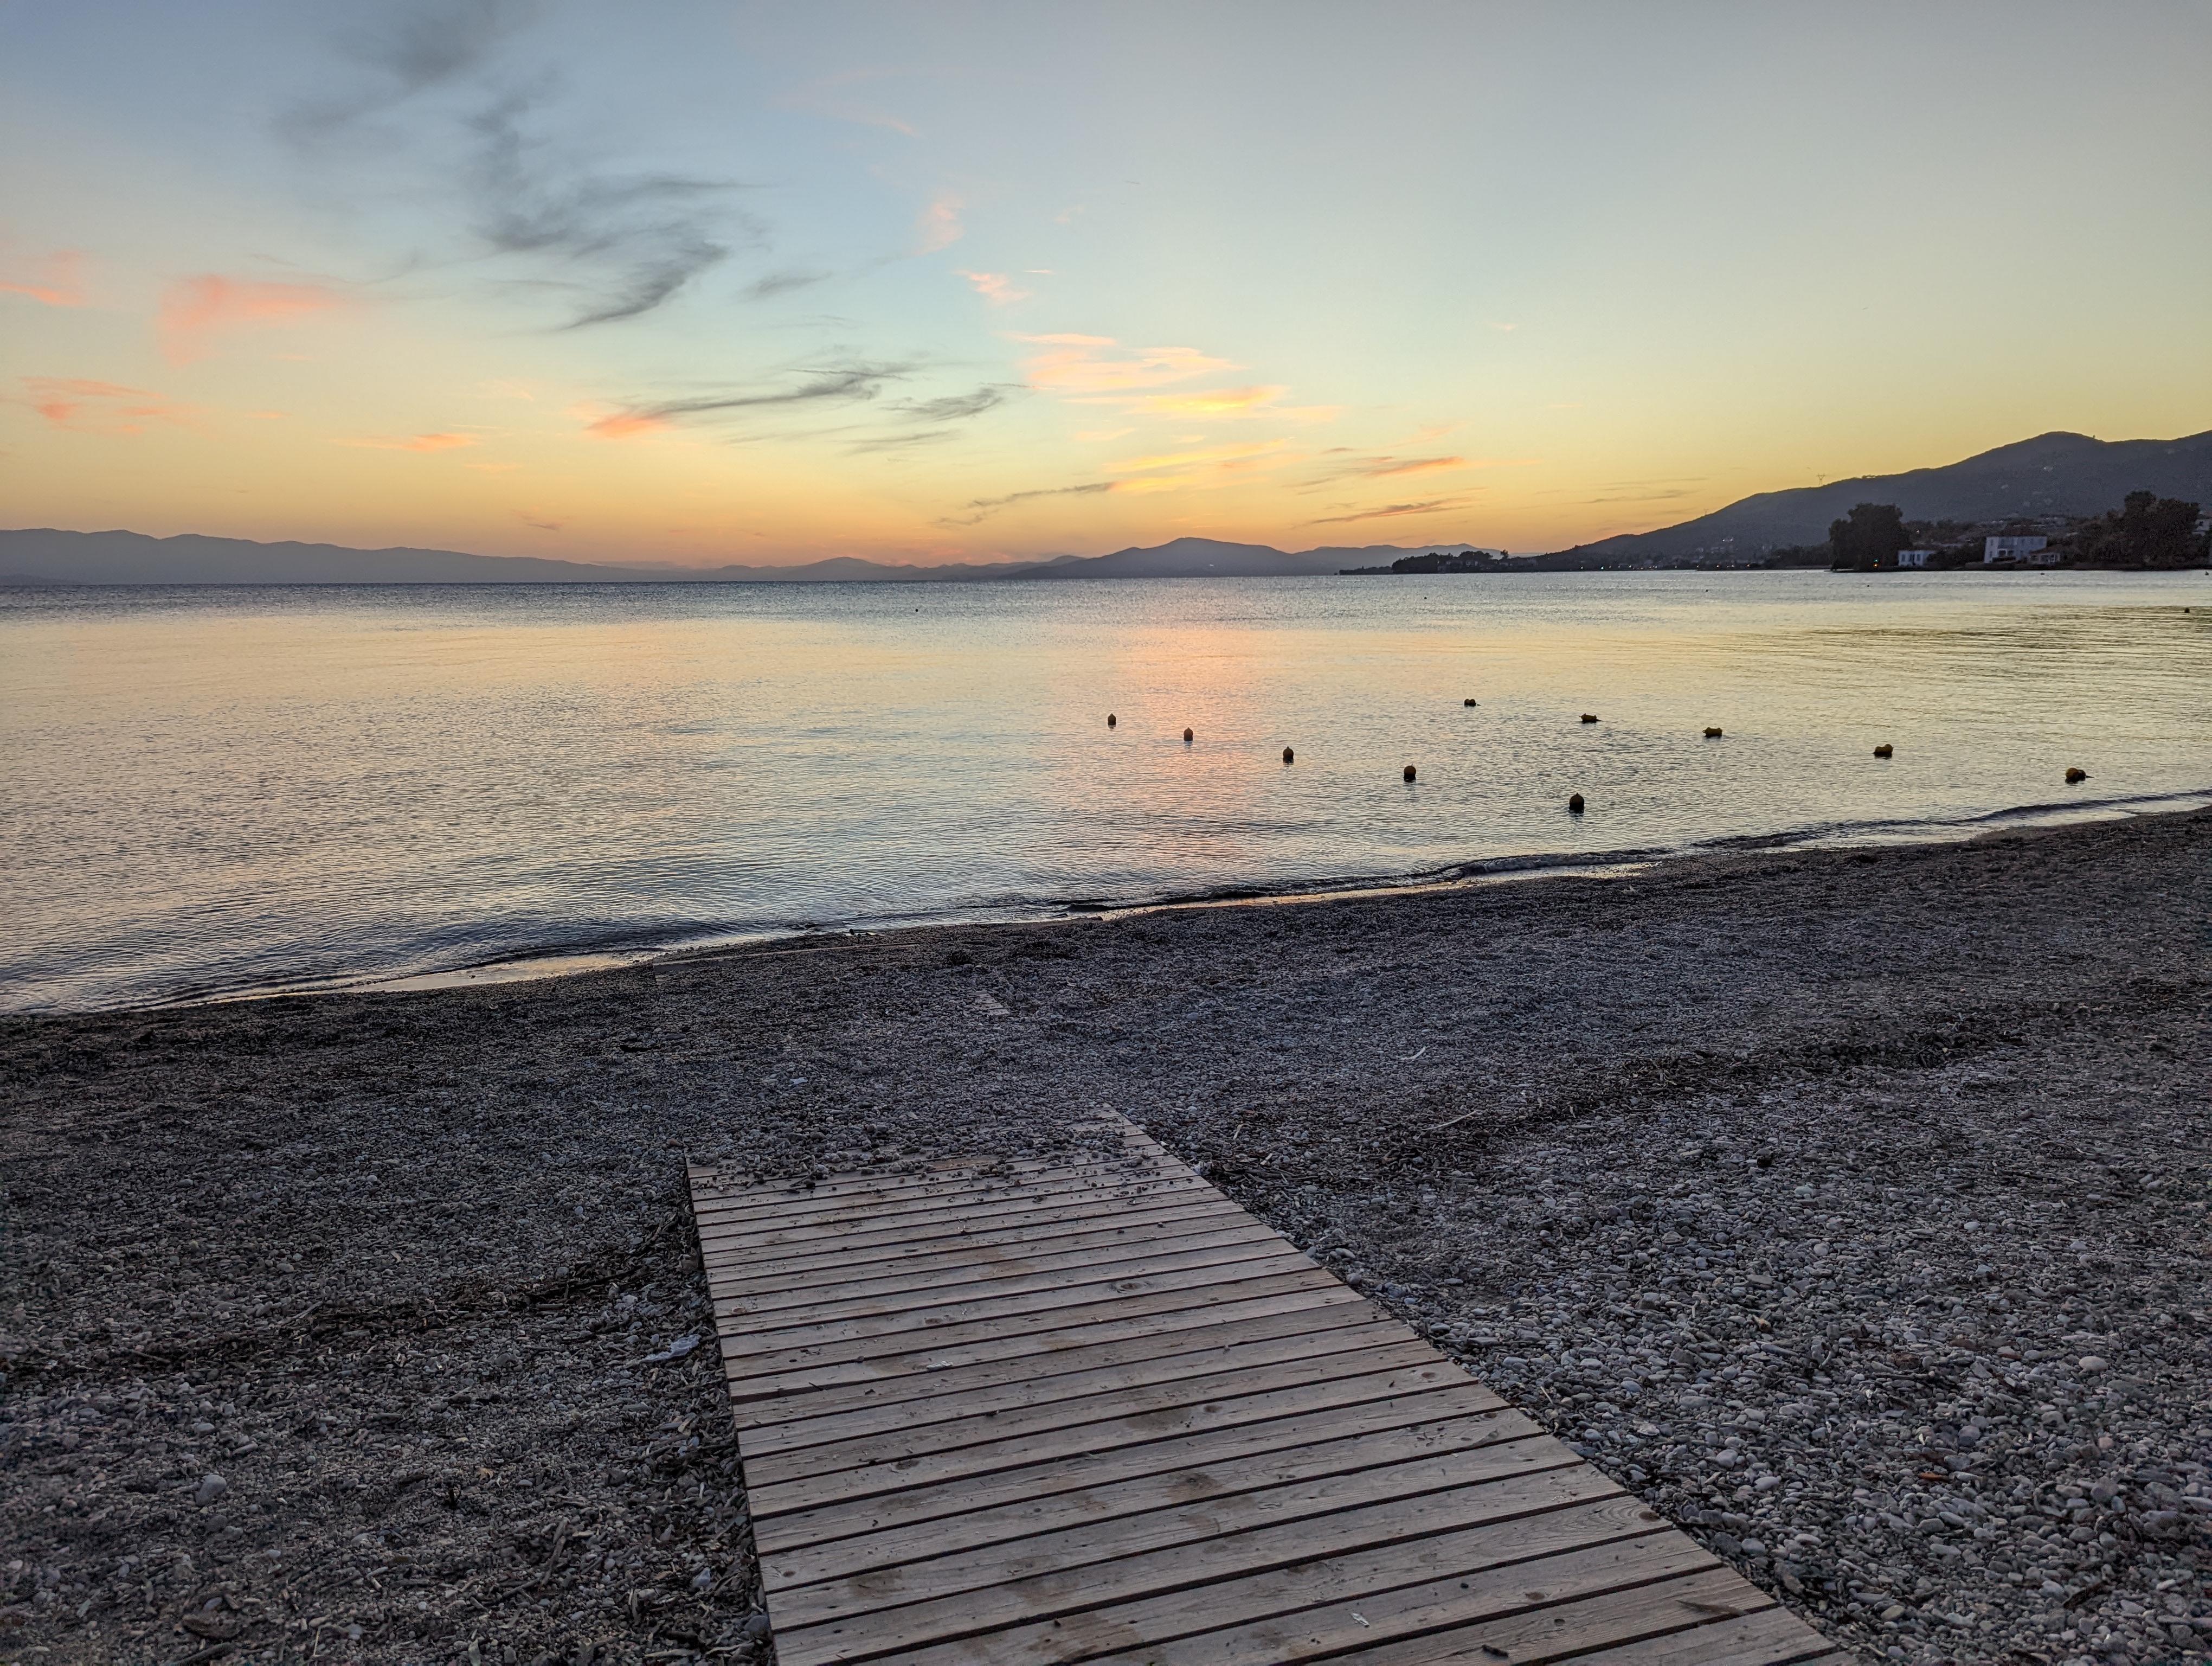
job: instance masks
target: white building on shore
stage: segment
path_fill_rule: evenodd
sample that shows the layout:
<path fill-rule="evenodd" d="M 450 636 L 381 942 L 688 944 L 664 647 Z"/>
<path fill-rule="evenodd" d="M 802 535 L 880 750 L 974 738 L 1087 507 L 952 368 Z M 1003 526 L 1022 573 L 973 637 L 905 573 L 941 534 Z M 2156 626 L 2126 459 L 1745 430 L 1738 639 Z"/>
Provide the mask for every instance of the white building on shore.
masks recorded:
<path fill-rule="evenodd" d="M 2050 565 L 2057 562 L 2057 552 L 2049 550 L 2047 538 L 2042 535 L 2006 536 L 1991 535 L 1984 538 L 1984 564 L 2008 562 L 2018 562 L 2033 565 Z"/>
<path fill-rule="evenodd" d="M 1932 549 L 1900 550 L 1897 556 L 1897 564 L 1899 569 L 1926 569 L 1936 552 Z"/>

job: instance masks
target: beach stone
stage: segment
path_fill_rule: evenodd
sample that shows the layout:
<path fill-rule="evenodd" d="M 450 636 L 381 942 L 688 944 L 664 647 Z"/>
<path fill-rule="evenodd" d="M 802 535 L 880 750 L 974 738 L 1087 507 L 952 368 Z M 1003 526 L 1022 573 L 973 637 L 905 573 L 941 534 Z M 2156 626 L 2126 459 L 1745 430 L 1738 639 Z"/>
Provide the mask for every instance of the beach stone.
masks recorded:
<path fill-rule="evenodd" d="M 198 1484 L 193 1495 L 194 1503 L 204 1507 L 211 1505 L 223 1497 L 229 1489 L 225 1478 L 216 1474 L 207 1474 Z"/>

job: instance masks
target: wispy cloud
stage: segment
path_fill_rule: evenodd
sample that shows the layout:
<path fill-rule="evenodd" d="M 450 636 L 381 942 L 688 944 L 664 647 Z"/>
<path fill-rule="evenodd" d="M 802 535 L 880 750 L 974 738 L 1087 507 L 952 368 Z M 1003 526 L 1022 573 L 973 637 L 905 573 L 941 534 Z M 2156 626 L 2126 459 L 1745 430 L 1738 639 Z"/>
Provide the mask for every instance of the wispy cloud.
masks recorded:
<path fill-rule="evenodd" d="M 551 532 L 557 532 L 562 530 L 562 523 L 539 516 L 527 511 L 517 510 L 515 514 L 518 519 L 526 525 L 537 530 Z"/>
<path fill-rule="evenodd" d="M 30 407 L 54 428 L 112 436 L 141 435 L 151 422 L 187 426 L 198 410 L 147 390 L 94 380 L 40 377 L 22 379 Z"/>
<path fill-rule="evenodd" d="M 1583 501 L 1592 503 L 1662 502 L 1696 496 L 1692 487 L 1703 483 L 1703 477 L 1693 477 L 1687 483 L 1661 482 L 1618 483 L 1600 488 L 1600 495 Z"/>
<path fill-rule="evenodd" d="M 1079 335 L 1017 336 L 1016 340 L 1049 350 L 1030 357 L 1024 367 L 1032 386 L 1070 395 L 1116 394 L 1170 383 L 1231 368 L 1230 362 L 1183 346 L 1125 349 L 1112 338 Z"/>
<path fill-rule="evenodd" d="M 654 172 L 614 173 L 572 154 L 554 140 L 526 131 L 525 122 L 555 89 L 550 77 L 492 97 L 493 75 L 501 47 L 539 15 L 539 0 L 416 0 L 413 3 L 353 9 L 336 43 L 341 53 L 368 73 L 367 84 L 345 94 L 296 107 L 278 123 L 279 131 L 319 155 L 332 155 L 343 145 L 387 153 L 452 133 L 450 99 L 442 115 L 410 111 L 405 125 L 375 119 L 434 90 L 450 89 L 478 106 L 460 125 L 461 153 L 441 155 L 439 186 L 458 193 L 471 232 L 494 254 L 534 257 L 552 269 L 529 288 L 563 289 L 575 298 L 562 328 L 579 328 L 639 317 L 665 305 L 698 276 L 730 257 L 733 246 L 757 246 L 765 240 L 763 229 L 726 202 L 737 183 Z"/>
<path fill-rule="evenodd" d="M 370 72 L 370 83 L 338 97 L 312 100 L 296 106 L 278 120 L 279 131 L 297 141 L 309 143 L 331 138 L 350 125 L 430 89 L 457 82 L 485 66 L 499 46 L 533 21 L 541 9 L 539 0 L 421 0 L 356 11 L 334 42 L 342 54 Z"/>
<path fill-rule="evenodd" d="M 787 269 L 766 275 L 747 286 L 741 293 L 745 300 L 758 301 L 806 288 L 827 280 L 831 275 L 826 271 L 807 269 Z"/>
<path fill-rule="evenodd" d="M 980 498 L 968 502 L 961 514 L 940 519 L 936 524 L 947 527 L 969 526 L 1017 504 L 1046 498 L 1102 494 L 1120 489 L 1114 482 L 1093 482 L 1054 488 L 1028 489 L 994 498 Z"/>
<path fill-rule="evenodd" d="M 915 421 L 935 423 L 978 416 L 1006 403 L 1007 391 L 996 386 L 983 386 L 966 394 L 949 395 L 931 399 L 902 404 L 896 408 Z"/>
<path fill-rule="evenodd" d="M 1304 524 L 1322 525 L 1433 514 L 1463 508 L 1467 502 L 1463 497 L 1402 503 L 1344 514 L 1316 518 Z"/>
<path fill-rule="evenodd" d="M 977 293 L 995 306 L 1003 306 L 1030 298 L 1032 292 L 1018 286 L 1009 274 L 959 269 L 957 275 L 968 280 Z"/>
<path fill-rule="evenodd" d="M 933 254 L 947 247 L 964 236 L 964 228 L 960 217 L 964 203 L 957 194 L 948 192 L 939 194 L 925 208 L 917 222 L 915 252 L 919 255 Z"/>
<path fill-rule="evenodd" d="M 367 438 L 343 441 L 338 442 L 355 447 L 416 453 L 434 453 L 471 447 L 478 443 L 473 436 L 455 433 L 429 433 L 399 438 Z"/>
<path fill-rule="evenodd" d="M 949 429 L 932 429 L 917 431 L 875 435 L 854 441 L 846 449 L 856 454 L 902 451 L 951 441 L 959 437 L 955 430 Z"/>
<path fill-rule="evenodd" d="M 608 175 L 575 169 L 544 144 L 526 138 L 519 123 L 530 101 L 518 94 L 480 112 L 469 124 L 481 143 L 470 173 L 477 208 L 477 231 L 492 248 L 504 253 L 545 255 L 566 264 L 586 297 L 563 326 L 573 329 L 633 319 L 663 306 L 696 277 L 727 258 L 732 251 L 716 228 L 738 228 L 750 243 L 765 241 L 760 228 L 720 204 L 736 184 L 665 174 Z"/>
<path fill-rule="evenodd" d="M 240 329 L 280 325 L 351 307 L 349 296 L 326 284 L 317 283 L 274 283 L 205 274 L 173 283 L 164 295 L 156 321 L 163 353 L 173 363 L 187 362 L 205 356 L 215 336 Z"/>
<path fill-rule="evenodd" d="M 73 307 L 85 304 L 82 270 L 85 257 L 77 250 L 60 250 L 9 265 L 9 276 L 0 278 L 0 292 L 21 295 L 52 307 Z"/>
<path fill-rule="evenodd" d="M 803 379 L 787 386 L 737 390 L 626 404 L 587 423 L 587 431 L 601 438 L 628 438 L 690 418 L 813 404 L 865 402 L 875 398 L 885 385 L 910 374 L 912 365 L 861 362 L 796 371 Z"/>
<path fill-rule="evenodd" d="M 1458 456 L 1441 456 L 1406 459 L 1383 459 L 1359 471 L 1369 477 L 1382 478 L 1433 471 L 1462 469 L 1468 466 L 1467 459 Z"/>

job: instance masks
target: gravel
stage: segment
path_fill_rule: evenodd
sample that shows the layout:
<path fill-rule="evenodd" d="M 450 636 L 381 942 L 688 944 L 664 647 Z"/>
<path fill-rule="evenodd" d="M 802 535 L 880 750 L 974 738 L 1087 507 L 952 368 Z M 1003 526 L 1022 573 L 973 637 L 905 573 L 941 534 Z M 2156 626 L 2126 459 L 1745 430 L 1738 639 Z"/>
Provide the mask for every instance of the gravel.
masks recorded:
<path fill-rule="evenodd" d="M 685 1156 L 780 1175 L 1086 1144 L 1104 1108 L 1129 1116 L 1866 1660 L 2152 1663 L 2212 1657 L 2212 815 L 2194 813 L 1880 852 L 1745 853 L 1607 879 L 1555 879 L 1442 892 L 807 941 L 559 982 L 0 1023 L 0 1170 L 9 1194 L 0 1257 L 0 1659 L 476 1662 L 769 1659 L 740 1474 L 683 1193 Z"/>

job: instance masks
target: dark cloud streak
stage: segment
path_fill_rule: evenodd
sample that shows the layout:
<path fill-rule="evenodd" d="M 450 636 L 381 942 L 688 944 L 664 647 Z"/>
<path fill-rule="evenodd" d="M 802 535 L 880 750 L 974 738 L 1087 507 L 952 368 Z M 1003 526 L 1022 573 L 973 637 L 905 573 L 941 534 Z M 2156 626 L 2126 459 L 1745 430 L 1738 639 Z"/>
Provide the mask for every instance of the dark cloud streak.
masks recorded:
<path fill-rule="evenodd" d="M 969 526 L 1005 508 L 1021 502 L 1054 496 L 1099 494 L 1113 490 L 1112 482 L 1095 482 L 1055 488 L 1028 489 L 994 498 L 972 500 L 963 507 L 969 514 L 943 517 L 935 524 L 948 527 Z"/>
<path fill-rule="evenodd" d="M 788 388 L 719 392 L 625 405 L 615 421 L 673 422 L 690 417 L 819 404 L 860 402 L 875 399 L 885 384 L 911 374 L 911 365 L 860 362 L 803 372 L 807 380 Z"/>
<path fill-rule="evenodd" d="M 825 271 L 805 270 L 787 270 L 765 275 L 742 290 L 744 298 L 756 302 L 811 286 L 827 280 L 832 275 Z"/>
<path fill-rule="evenodd" d="M 942 396 L 936 398 L 902 404 L 898 409 L 916 422 L 939 423 L 979 416 L 1006 403 L 1008 395 L 1003 387 L 984 386 L 968 394 Z"/>
<path fill-rule="evenodd" d="M 1316 525 L 1350 522 L 1447 511 L 1465 507 L 1464 499 L 1454 498 L 1409 502 L 1315 519 L 1305 524 Z"/>
<path fill-rule="evenodd" d="M 736 247 L 761 248 L 768 242 L 763 227 L 726 201 L 738 183 L 661 173 L 601 173 L 526 130 L 526 123 L 555 84 L 549 77 L 495 95 L 494 69 L 502 48 L 538 16 L 540 0 L 419 0 L 416 4 L 361 9 L 367 19 L 337 37 L 337 50 L 372 73 L 376 84 L 349 97 L 299 106 L 277 122 L 279 132 L 301 145 L 325 152 L 343 141 L 365 155 L 403 149 L 428 133 L 451 133 L 454 100 L 443 100 L 438 124 L 411 112 L 406 128 L 371 120 L 424 94 L 449 88 L 469 112 L 459 121 L 464 151 L 442 170 L 463 194 L 470 229 L 491 252 L 549 261 L 576 302 L 561 328 L 579 329 L 637 318 L 665 305 L 695 279 L 729 258 Z M 769 295 L 812 279 L 787 272 L 760 280 L 755 289 Z"/>
<path fill-rule="evenodd" d="M 636 317 L 663 305 L 693 278 L 729 257 L 731 249 L 709 232 L 709 220 L 695 207 L 736 188 L 732 183 L 650 174 L 625 178 L 566 171 L 525 137 L 519 122 L 530 100 L 515 94 L 480 112 L 468 123 L 479 144 L 469 175 L 479 236 L 500 252 L 549 254 L 594 271 L 596 296 L 563 326 L 574 329 Z M 719 220 L 738 227 L 753 244 L 766 240 L 757 224 L 724 210 Z"/>

